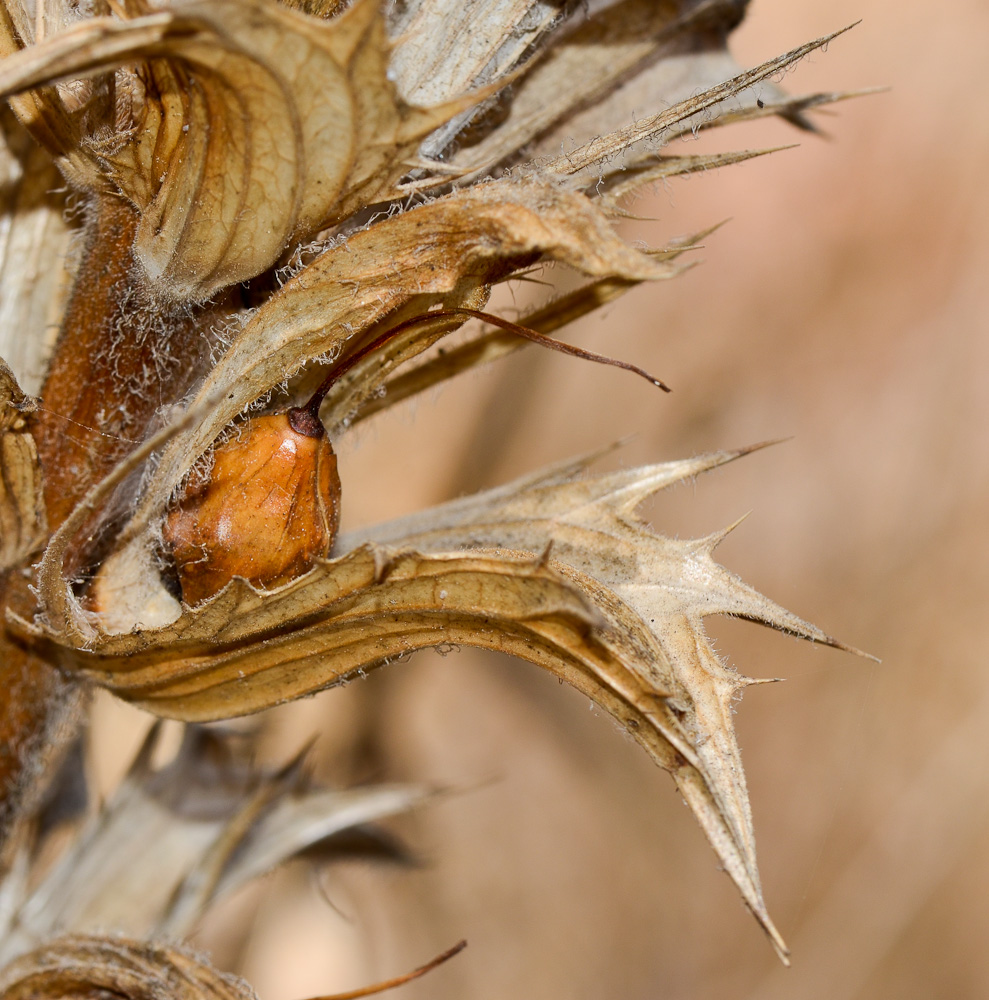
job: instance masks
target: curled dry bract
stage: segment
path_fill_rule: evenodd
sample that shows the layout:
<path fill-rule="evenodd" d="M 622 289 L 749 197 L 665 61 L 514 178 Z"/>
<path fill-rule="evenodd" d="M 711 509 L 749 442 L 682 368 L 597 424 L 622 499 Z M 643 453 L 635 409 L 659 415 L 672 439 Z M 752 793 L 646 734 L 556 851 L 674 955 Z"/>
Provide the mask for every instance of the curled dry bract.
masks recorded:
<path fill-rule="evenodd" d="M 219 972 L 202 959 L 179 947 L 138 941 L 120 937 L 74 935 L 55 940 L 21 957 L 0 971 L 0 999 L 5 1000 L 90 1000 L 110 996 L 124 1000 L 160 1000 L 163 996 L 173 1000 L 257 1000 L 256 993 L 242 980 Z"/>
<path fill-rule="evenodd" d="M 0 92 L 5 96 L 57 80 L 104 73 L 143 59 L 144 68 L 127 76 L 134 118 L 126 128 L 72 149 L 73 159 L 87 162 L 73 171 L 86 186 L 117 187 L 142 213 L 134 250 L 154 283 L 171 299 L 204 299 L 226 285 L 251 278 L 276 262 L 286 245 L 307 240 L 323 228 L 391 191 L 423 137 L 473 99 L 431 109 L 413 108 L 401 99 L 388 79 L 389 46 L 377 0 L 361 0 L 331 22 L 308 17 L 269 0 L 196 0 L 125 21 L 107 17 L 84 20 L 41 44 L 11 54 L 0 68 Z M 15 103 L 25 123 L 60 156 L 63 143 L 52 138 L 52 117 L 67 130 L 66 110 L 50 92 L 46 99 L 33 94 Z M 13 53 L 22 40 L 8 21 L 4 48 Z"/>
<path fill-rule="evenodd" d="M 711 614 L 737 614 L 824 644 L 839 645 L 824 633 L 769 601 L 719 566 L 710 555 L 722 536 L 681 542 L 654 534 L 634 516 L 636 506 L 654 492 L 744 454 L 720 453 L 689 460 L 583 479 L 581 462 L 342 540 L 346 554 L 267 594 L 237 579 L 218 595 L 164 627 L 111 635 L 81 619 L 47 626 L 48 639 L 63 646 L 64 664 L 157 714 L 202 721 L 256 711 L 334 684 L 421 648 L 443 644 L 472 645 L 510 653 L 548 669 L 605 707 L 676 781 L 744 898 L 783 954 L 784 947 L 765 910 L 755 860 L 755 843 L 743 771 L 732 723 L 732 701 L 749 680 L 727 669 L 709 647 L 702 619 Z"/>
<path fill-rule="evenodd" d="M 152 768 L 152 757 L 161 742 L 161 724 L 154 726 L 120 786 L 89 820 L 64 854 L 36 885 L 8 879 L 0 896 L 0 967 L 56 936 L 123 928 L 135 936 L 185 937 L 212 903 L 304 851 L 320 846 L 323 859 L 334 856 L 327 840 L 339 832 L 373 822 L 421 803 L 429 793 L 421 787 L 382 784 L 339 791 L 320 787 L 306 776 L 304 756 L 276 771 L 260 769 L 253 761 L 254 743 L 249 732 L 238 733 L 197 726 L 187 726 L 179 753 L 166 767 Z"/>

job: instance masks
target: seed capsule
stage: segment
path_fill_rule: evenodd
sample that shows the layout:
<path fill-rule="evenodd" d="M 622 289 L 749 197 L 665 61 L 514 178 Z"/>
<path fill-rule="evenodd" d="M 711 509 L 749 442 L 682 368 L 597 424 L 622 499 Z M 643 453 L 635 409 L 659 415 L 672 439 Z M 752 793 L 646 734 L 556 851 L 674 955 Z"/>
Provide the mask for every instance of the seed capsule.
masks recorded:
<path fill-rule="evenodd" d="M 259 588 L 273 589 L 307 572 L 319 558 L 328 556 L 338 529 L 340 488 L 336 457 L 321 424 L 305 410 L 292 409 L 288 412 L 247 420 L 238 435 L 215 449 L 213 466 L 207 477 L 189 483 L 166 518 L 162 535 L 175 564 L 184 603 L 194 605 L 219 592 L 234 576 L 243 577 Z"/>
<path fill-rule="evenodd" d="M 341 490 L 336 458 L 319 417 L 320 406 L 333 385 L 360 361 L 415 325 L 445 319 L 481 318 L 516 335 L 573 356 L 630 370 L 668 392 L 668 386 L 634 365 L 585 351 L 490 314 L 463 307 L 429 312 L 398 324 L 338 363 L 303 407 L 294 407 L 283 413 L 246 420 L 240 434 L 216 448 L 211 472 L 187 483 L 166 517 L 162 535 L 166 550 L 173 560 L 183 600 L 190 607 L 218 593 L 236 575 L 258 587 L 270 590 L 297 578 L 330 553 L 338 527 Z"/>

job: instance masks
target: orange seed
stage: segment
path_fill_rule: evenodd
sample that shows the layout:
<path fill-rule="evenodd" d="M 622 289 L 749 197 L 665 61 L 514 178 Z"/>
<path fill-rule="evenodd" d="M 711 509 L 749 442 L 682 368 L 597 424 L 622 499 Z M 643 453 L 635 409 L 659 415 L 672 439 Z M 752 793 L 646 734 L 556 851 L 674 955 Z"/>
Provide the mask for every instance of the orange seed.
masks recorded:
<path fill-rule="evenodd" d="M 299 410 L 292 411 L 250 419 L 243 424 L 240 434 L 215 449 L 213 467 L 208 476 L 190 482 L 165 519 L 163 537 L 175 563 L 184 602 L 192 606 L 216 594 L 236 575 L 260 588 L 273 590 L 308 571 L 318 559 L 329 555 L 339 524 L 340 488 L 336 457 L 321 425 L 313 426 L 298 418 Z"/>

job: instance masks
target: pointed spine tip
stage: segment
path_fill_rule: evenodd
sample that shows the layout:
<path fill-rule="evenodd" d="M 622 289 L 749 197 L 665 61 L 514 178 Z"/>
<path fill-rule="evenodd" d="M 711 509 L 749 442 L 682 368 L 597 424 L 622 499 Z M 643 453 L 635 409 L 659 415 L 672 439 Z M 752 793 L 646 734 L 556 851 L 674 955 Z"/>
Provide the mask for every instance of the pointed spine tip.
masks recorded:
<path fill-rule="evenodd" d="M 747 511 L 726 527 L 700 539 L 699 544 L 702 551 L 712 554 L 722 542 L 748 518 L 752 512 Z"/>
<path fill-rule="evenodd" d="M 790 950 L 782 936 L 762 904 L 757 909 L 750 904 L 753 914 L 767 936 L 778 958 L 784 967 L 790 967 Z"/>
<path fill-rule="evenodd" d="M 736 449 L 713 452 L 696 456 L 694 461 L 698 463 L 698 467 L 692 475 L 697 475 L 720 467 L 759 451 L 789 441 L 790 437 L 783 437 L 759 442 Z"/>
<path fill-rule="evenodd" d="M 873 662 L 876 664 L 882 664 L 882 659 L 872 654 L 828 636 L 823 644 L 839 650 Z"/>
<path fill-rule="evenodd" d="M 309 777 L 307 772 L 311 754 L 320 737 L 317 733 L 307 739 L 295 754 L 294 754 L 275 772 L 274 781 L 284 781 L 290 784 L 292 780 L 306 781 Z"/>
<path fill-rule="evenodd" d="M 755 678 L 739 675 L 739 681 L 740 687 L 746 687 L 760 685 L 780 683 L 786 680 L 786 678 L 780 677 Z"/>
<path fill-rule="evenodd" d="M 744 457 L 750 454 L 781 444 L 785 443 L 793 439 L 793 435 L 777 438 L 764 440 L 738 449 L 731 453 L 734 458 Z"/>

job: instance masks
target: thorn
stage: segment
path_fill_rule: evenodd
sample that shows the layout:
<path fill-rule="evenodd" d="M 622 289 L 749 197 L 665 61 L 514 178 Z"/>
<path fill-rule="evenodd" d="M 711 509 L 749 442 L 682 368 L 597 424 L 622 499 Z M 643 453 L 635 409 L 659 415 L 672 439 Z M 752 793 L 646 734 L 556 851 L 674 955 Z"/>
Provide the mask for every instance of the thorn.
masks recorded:
<path fill-rule="evenodd" d="M 732 217 L 728 217 L 723 220 L 710 226 L 705 229 L 693 234 L 675 237 L 660 251 L 651 252 L 662 252 L 677 251 L 698 248 L 698 241 L 704 239 L 732 221 Z"/>
<path fill-rule="evenodd" d="M 697 470 L 693 475 L 698 475 L 704 472 L 708 472 L 737 460 L 755 452 L 784 442 L 791 438 L 779 438 L 765 441 L 733 450 L 718 451 L 695 456 L 694 461 L 707 463 L 704 467 Z"/>
<path fill-rule="evenodd" d="M 761 912 L 753 909 L 753 913 L 767 935 L 780 961 L 784 967 L 790 967 L 790 951 L 785 941 L 769 916 L 763 905 Z M 762 902 L 760 891 L 760 903 Z"/>
<path fill-rule="evenodd" d="M 793 439 L 794 435 L 790 435 L 780 438 L 770 439 L 737 449 L 733 454 L 734 457 L 743 457 L 749 454 L 780 444 L 785 443 Z"/>
<path fill-rule="evenodd" d="M 744 676 L 740 676 L 740 680 L 743 687 L 779 683 L 787 679 L 781 677 L 759 678 L 755 678 Z"/>
<path fill-rule="evenodd" d="M 727 536 L 740 526 L 743 521 L 749 517 L 752 512 L 748 511 L 742 515 L 726 527 L 718 531 L 699 540 L 701 548 L 709 553 L 713 553 L 718 546 L 722 543 Z"/>
<path fill-rule="evenodd" d="M 551 537 L 547 542 L 544 548 L 538 557 L 535 566 L 536 569 L 544 569 L 548 567 L 554 543 L 554 541 Z"/>
<path fill-rule="evenodd" d="M 638 215 L 626 210 L 615 204 L 609 204 L 606 210 L 608 215 L 613 218 L 617 218 L 628 221 L 647 222 L 652 223 L 658 221 L 658 217 L 646 216 Z"/>
<path fill-rule="evenodd" d="M 288 784 L 303 778 L 308 757 L 319 739 L 319 734 L 317 733 L 309 737 L 295 754 L 290 757 L 273 775 L 273 781 L 278 782 L 284 782 Z"/>
<path fill-rule="evenodd" d="M 700 266 L 704 262 L 699 260 L 691 260 L 689 261 L 679 262 L 677 265 L 676 276 L 680 276 L 690 270 Z"/>
<path fill-rule="evenodd" d="M 712 234 L 733 221 L 733 217 L 729 216 L 694 235 L 694 239 L 702 239 Z"/>
<path fill-rule="evenodd" d="M 529 476 L 517 481 L 514 486 L 521 492 L 527 489 L 540 486 L 563 477 L 570 479 L 585 473 L 588 467 L 631 443 L 638 435 L 634 432 L 622 438 L 569 459 L 550 465 Z"/>
<path fill-rule="evenodd" d="M 844 643 L 829 636 L 820 643 L 822 644 L 873 662 L 880 665 L 883 661 L 878 657 L 853 646 Z"/>
<path fill-rule="evenodd" d="M 813 644 L 822 645 L 855 655 L 878 664 L 882 662 L 880 658 L 845 643 L 825 633 L 816 627 L 791 616 L 791 623 L 787 624 L 766 616 L 763 612 L 752 614 L 735 611 L 730 615 L 741 620 L 746 620 L 804 640 Z M 779 609 L 789 616 L 785 609 Z"/>

